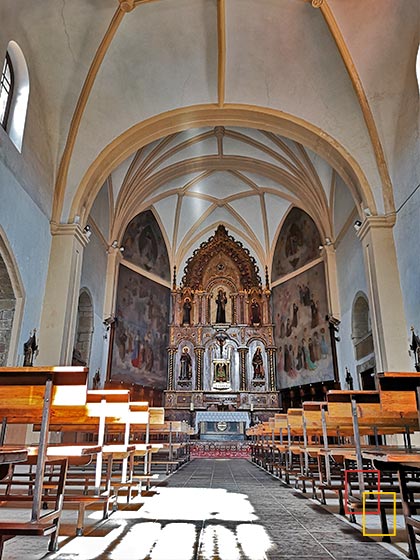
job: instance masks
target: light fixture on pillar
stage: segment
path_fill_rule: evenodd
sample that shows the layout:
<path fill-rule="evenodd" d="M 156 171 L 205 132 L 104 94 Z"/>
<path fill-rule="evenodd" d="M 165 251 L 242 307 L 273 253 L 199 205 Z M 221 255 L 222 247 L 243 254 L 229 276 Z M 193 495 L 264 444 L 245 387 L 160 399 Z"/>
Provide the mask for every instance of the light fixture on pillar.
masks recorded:
<path fill-rule="evenodd" d="M 90 225 L 87 224 L 84 228 L 83 231 L 87 239 L 90 239 L 92 232 Z"/>
<path fill-rule="evenodd" d="M 118 249 L 122 254 L 125 250 L 123 246 L 119 246 L 119 244 L 117 240 L 114 240 L 109 247 L 109 248 L 107 252 L 109 253 L 109 249 L 111 248 L 114 249 Z"/>
<path fill-rule="evenodd" d="M 369 207 L 367 207 L 363 208 L 363 210 L 364 214 L 368 217 L 372 216 L 372 213 Z"/>
<path fill-rule="evenodd" d="M 355 221 L 353 226 L 356 232 L 358 232 L 360 229 L 362 225 L 362 222 L 359 220 L 357 220 Z"/>

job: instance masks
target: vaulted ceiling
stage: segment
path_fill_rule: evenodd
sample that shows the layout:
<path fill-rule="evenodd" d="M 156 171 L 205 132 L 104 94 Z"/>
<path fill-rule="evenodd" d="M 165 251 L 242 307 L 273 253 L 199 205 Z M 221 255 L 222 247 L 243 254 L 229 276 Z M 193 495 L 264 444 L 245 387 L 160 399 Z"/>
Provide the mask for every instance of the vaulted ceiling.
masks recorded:
<path fill-rule="evenodd" d="M 196 247 L 210 236 L 220 223 L 224 224 L 233 236 L 250 249 L 262 272 L 267 264 L 270 270 L 275 245 L 283 220 L 291 207 L 298 206 L 311 215 L 318 227 L 322 237 L 333 239 L 337 236 L 359 201 L 356 194 L 352 195 L 336 172 L 321 158 L 301 144 L 268 132 L 230 127 L 195 129 L 172 135 L 138 150 L 111 174 L 108 184 L 112 186 L 115 209 L 111 233 L 111 238 L 121 239 L 127 225 L 137 213 L 151 208 L 159 223 L 166 241 L 171 264 L 182 270 L 185 262 Z M 338 193 L 339 202 L 334 201 Z"/>
<path fill-rule="evenodd" d="M 17 40 L 26 57 L 31 80 L 32 126 L 28 129 L 23 156 L 34 159 L 41 135 L 45 149 L 32 166 L 48 165 L 51 175 L 52 219 L 58 222 L 73 221 L 77 214 L 85 221 L 101 187 L 111 176 L 117 200 L 112 235 L 120 235 L 128 217 L 150 205 L 163 226 L 172 260 L 176 263 L 222 219 L 228 221 L 262 261 L 269 257 L 282 216 L 291 203 L 307 209 L 326 237 L 337 236 L 330 199 L 332 182 L 344 179 L 359 213 L 366 206 L 373 214 L 394 211 L 393 183 L 402 167 L 415 160 L 411 140 L 418 132 L 418 95 L 415 72 L 420 18 L 418 0 L 187 0 L 4 0 L 0 6 L 3 31 L 0 46 L 5 51 L 9 40 Z"/>

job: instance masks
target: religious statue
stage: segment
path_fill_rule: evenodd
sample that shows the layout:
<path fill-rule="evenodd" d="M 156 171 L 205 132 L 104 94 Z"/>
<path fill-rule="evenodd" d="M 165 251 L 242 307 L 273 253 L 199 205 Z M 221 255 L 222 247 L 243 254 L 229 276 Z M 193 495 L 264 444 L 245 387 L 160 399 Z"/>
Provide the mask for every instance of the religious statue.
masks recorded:
<path fill-rule="evenodd" d="M 218 362 L 215 364 L 215 368 L 214 381 L 218 383 L 224 383 L 228 382 L 227 364 L 223 362 Z"/>
<path fill-rule="evenodd" d="M 190 380 L 192 376 L 192 359 L 189 353 L 189 349 L 186 345 L 182 351 L 180 359 L 180 375 L 179 380 Z"/>
<path fill-rule="evenodd" d="M 184 301 L 183 306 L 183 311 L 182 324 L 185 325 L 190 325 L 191 321 L 191 307 L 192 309 L 191 299 L 187 297 Z"/>
<path fill-rule="evenodd" d="M 226 292 L 221 289 L 219 289 L 217 298 L 216 299 L 216 304 L 217 308 L 216 315 L 216 323 L 226 323 L 226 309 L 227 299 Z"/>
<path fill-rule="evenodd" d="M 261 323 L 261 314 L 260 305 L 256 299 L 253 299 L 251 303 L 251 324 L 255 325 L 256 323 L 257 325 Z"/>
<path fill-rule="evenodd" d="M 92 386 L 94 390 L 96 390 L 100 388 L 100 383 L 101 379 L 100 377 L 100 373 L 99 369 L 97 369 L 94 376 L 92 380 Z"/>
<path fill-rule="evenodd" d="M 411 343 L 410 348 L 414 355 L 414 366 L 416 371 L 419 372 L 420 370 L 420 337 L 416 334 L 413 325 L 411 328 L 412 335 L 412 339 Z"/>
<path fill-rule="evenodd" d="M 254 379 L 264 379 L 264 371 L 263 358 L 261 350 L 261 347 L 257 347 L 252 359 L 252 364 L 254 372 Z"/>
<path fill-rule="evenodd" d="M 38 355 L 38 346 L 36 340 L 36 329 L 33 329 L 28 340 L 24 344 L 24 359 L 23 366 L 29 367 L 33 366 L 33 362 L 34 358 Z"/>

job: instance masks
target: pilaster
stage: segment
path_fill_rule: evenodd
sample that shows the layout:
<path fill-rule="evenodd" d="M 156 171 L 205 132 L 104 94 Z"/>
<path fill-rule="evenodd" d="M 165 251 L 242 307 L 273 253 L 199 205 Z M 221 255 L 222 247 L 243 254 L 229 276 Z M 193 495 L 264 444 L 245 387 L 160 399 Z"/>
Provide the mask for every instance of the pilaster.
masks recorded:
<path fill-rule="evenodd" d="M 59 224 L 51 223 L 52 240 L 46 286 L 42 311 L 39 339 L 39 355 L 37 359 L 37 365 L 67 365 L 71 364 L 76 324 L 78 299 L 80 288 L 81 271 L 83 258 L 83 250 L 89 240 L 79 224 Z"/>
<path fill-rule="evenodd" d="M 377 371 L 410 371 L 412 367 L 408 353 L 408 335 L 403 303 L 394 239 L 392 229 L 395 223 L 395 216 L 366 217 L 358 233 L 362 243 L 370 298 L 370 307 Z"/>

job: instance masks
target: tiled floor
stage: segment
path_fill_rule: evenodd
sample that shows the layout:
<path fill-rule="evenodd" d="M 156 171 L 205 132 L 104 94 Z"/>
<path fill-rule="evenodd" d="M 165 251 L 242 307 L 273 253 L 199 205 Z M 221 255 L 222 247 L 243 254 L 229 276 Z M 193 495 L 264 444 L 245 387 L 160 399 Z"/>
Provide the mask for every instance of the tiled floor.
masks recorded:
<path fill-rule="evenodd" d="M 380 544 L 365 538 L 351 526 L 311 501 L 304 498 L 246 460 L 242 459 L 226 460 L 199 459 L 193 461 L 168 479 L 167 483 L 154 496 L 143 499 L 144 504 L 136 503 L 115 513 L 107 521 L 92 525 L 91 532 L 82 537 L 62 540 L 58 554 L 45 555 L 46 541 L 42 539 L 15 539 L 6 543 L 4 560 L 47 560 L 290 560 L 333 560 L 394 560 L 399 557 Z"/>

